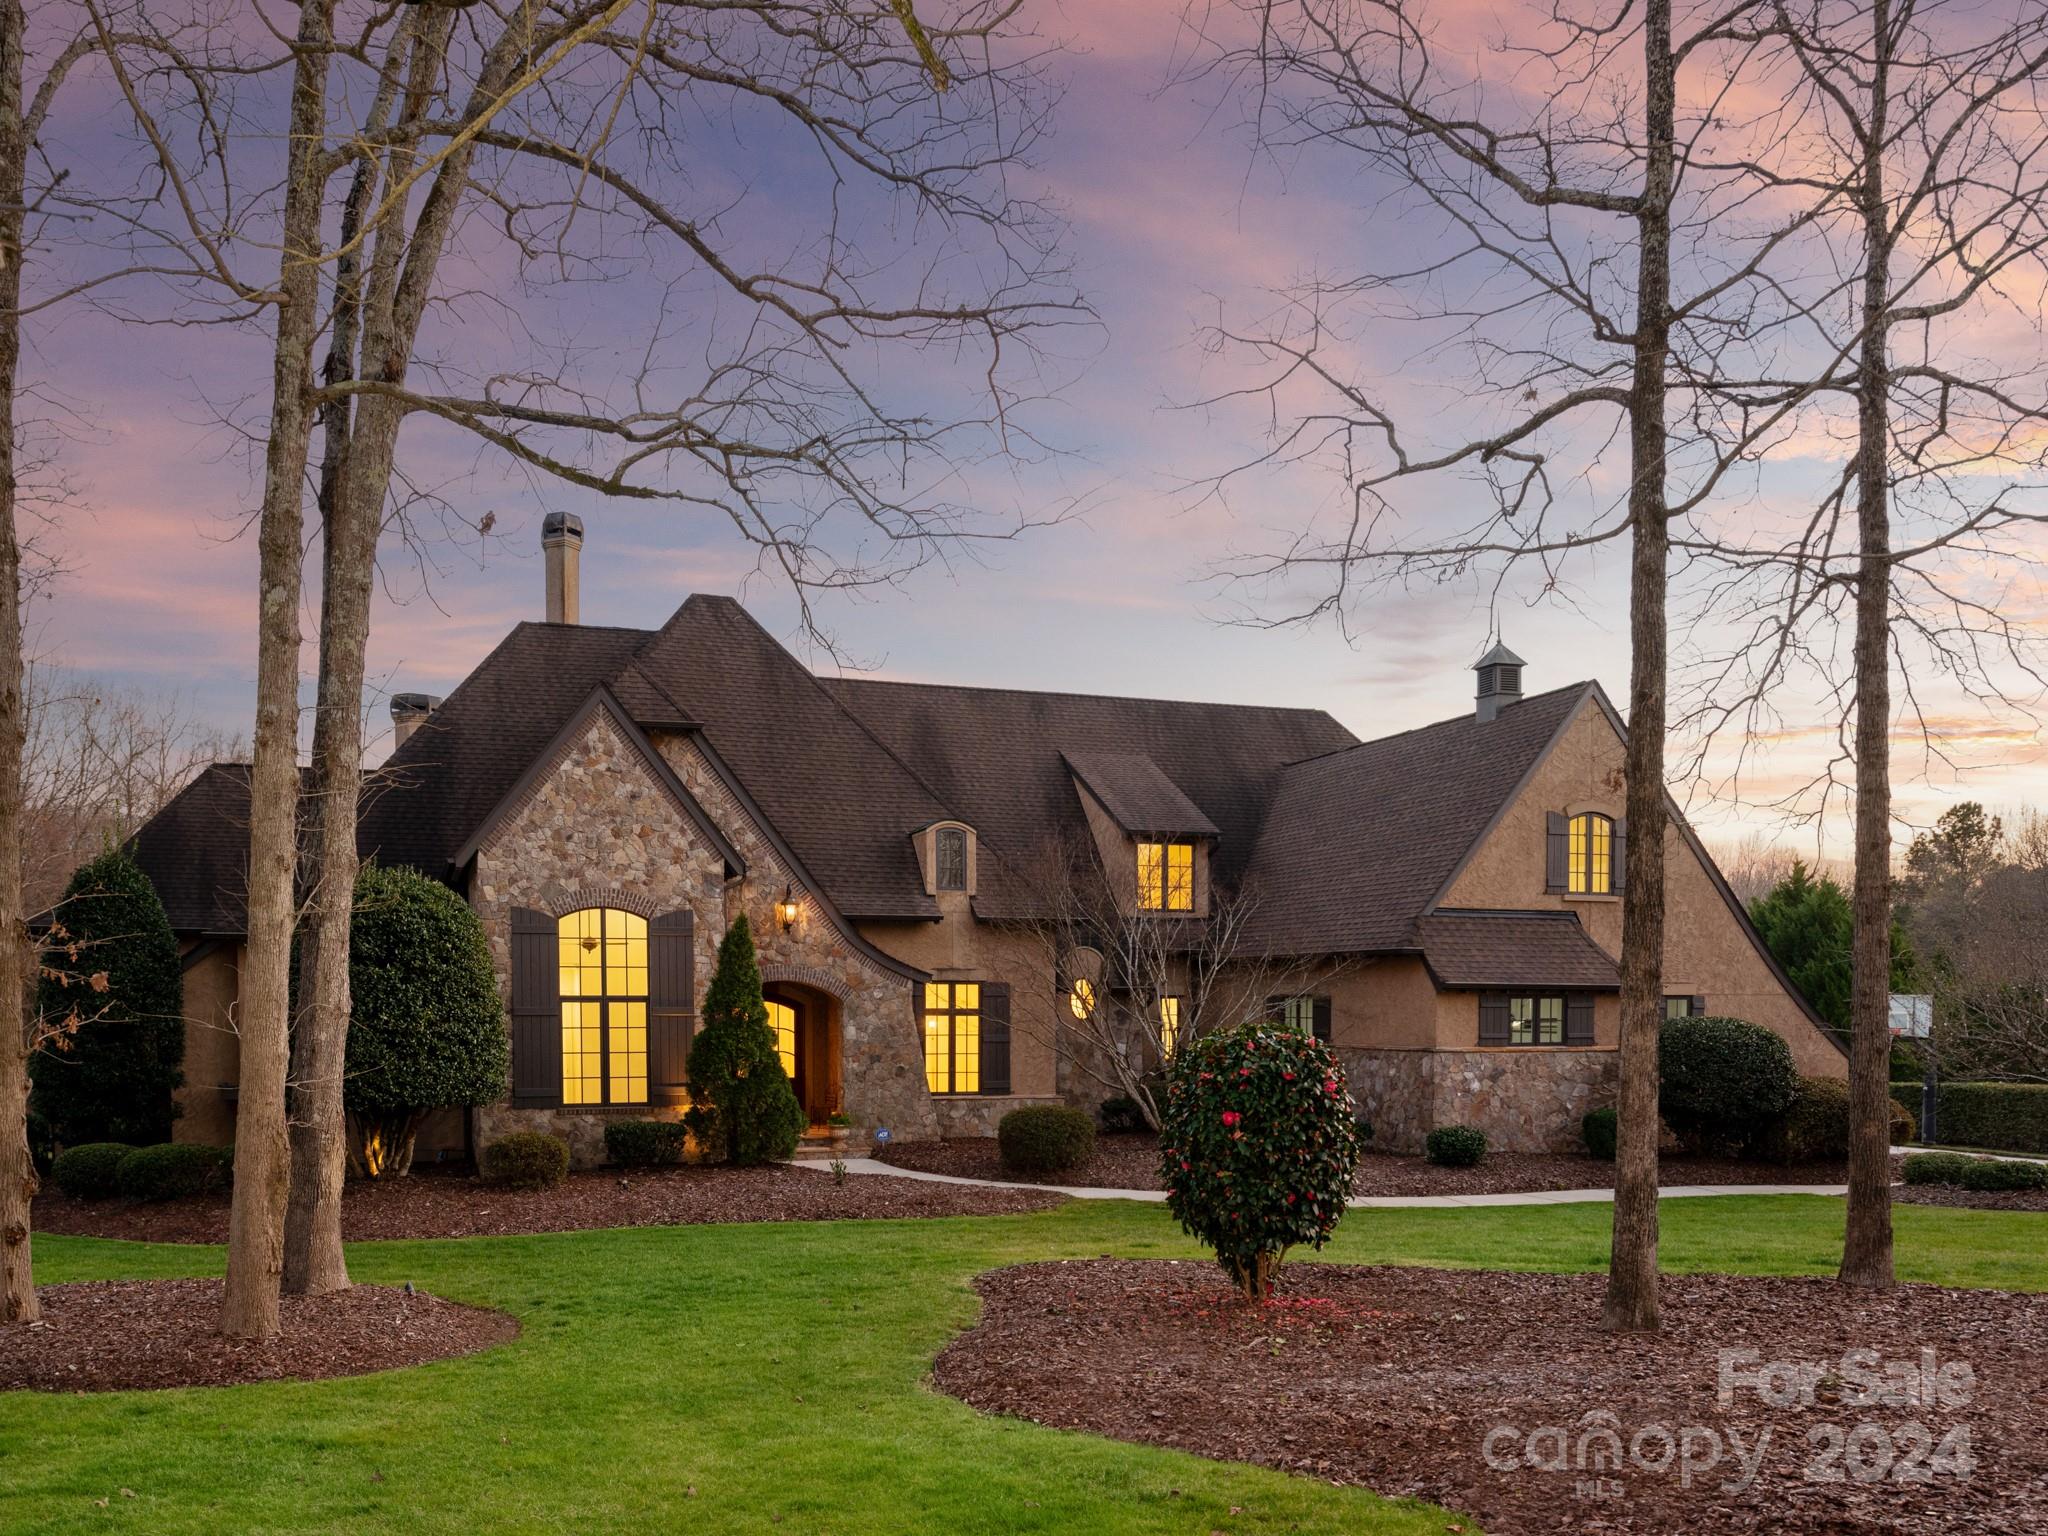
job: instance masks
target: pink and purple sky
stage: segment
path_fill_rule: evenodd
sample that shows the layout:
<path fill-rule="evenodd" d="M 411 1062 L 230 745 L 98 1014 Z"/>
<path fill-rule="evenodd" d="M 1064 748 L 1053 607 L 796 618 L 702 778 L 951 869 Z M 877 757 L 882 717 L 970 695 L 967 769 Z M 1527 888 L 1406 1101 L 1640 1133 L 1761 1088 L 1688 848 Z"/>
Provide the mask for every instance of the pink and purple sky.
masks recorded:
<path fill-rule="evenodd" d="M 829 602 L 822 612 L 846 654 L 890 678 L 1324 707 L 1362 737 L 1397 731 L 1469 709 L 1474 662 L 1495 624 L 1526 661 L 1531 691 L 1596 676 L 1621 704 L 1627 697 L 1626 599 L 1618 550 L 1580 564 L 1572 607 L 1507 602 L 1496 613 L 1477 590 L 1448 585 L 1376 601 L 1349 640 L 1329 627 L 1276 630 L 1234 624 L 1242 598 L 1204 578 L 1213 563 L 1298 522 L 1299 504 L 1330 491 L 1297 475 L 1238 486 L 1228 504 L 1187 488 L 1260 450 L 1258 411 L 1180 408 L 1237 381 L 1196 344 L 1200 325 L 1221 313 L 1256 314 L 1270 289 L 1402 242 L 1404 230 L 1351 175 L 1255 164 L 1236 114 L 1202 86 L 1168 86 L 1187 45 L 1178 0 L 1108 0 L 1045 11 L 1038 30 L 1068 42 L 1055 135 L 1040 155 L 1048 191 L 1066 210 L 1078 283 L 1100 316 L 1100 331 L 1072 348 L 1072 376 L 1037 421 L 1062 458 L 1026 469 L 1003 488 L 1027 513 L 1074 507 L 1068 519 L 866 599 Z M 221 329 L 141 329 L 81 306 L 40 322 L 30 366 L 90 424 L 64 451 L 64 470 L 83 494 L 51 539 L 69 571 L 34 608 L 36 650 L 45 662 L 155 694 L 177 693 L 209 724 L 246 734 L 253 696 L 255 541 L 245 525 L 257 491 L 247 444 L 218 423 L 254 392 L 267 365 L 262 337 Z M 723 529 L 675 512 L 529 484 L 468 449 L 448 455 L 425 443 L 408 465 L 465 519 L 497 513 L 493 538 L 433 546 L 429 580 L 409 553 L 391 545 L 375 613 L 370 675 L 379 689 L 446 693 L 516 620 L 541 617 L 540 518 L 554 508 L 584 517 L 584 621 L 655 627 L 692 591 L 732 592 L 794 643 L 793 603 Z M 2048 756 L 2030 718 L 1971 710 L 1952 707 L 1954 762 L 1931 769 L 1904 745 L 1898 766 L 1906 822 L 1923 823 L 1956 798 L 2048 804 Z M 1743 794 L 1759 802 L 1801 776 L 1832 728 L 1790 706 L 1782 735 L 1748 769 Z M 629 313 L 616 313 L 584 340 L 581 367 L 627 367 L 641 341 Z M 1811 842 L 1757 809 L 1694 798 L 1694 817 L 1719 838 L 1754 830 Z M 85 92 L 54 132 L 88 135 L 95 104 Z M 380 696 L 370 720 L 389 727 Z"/>

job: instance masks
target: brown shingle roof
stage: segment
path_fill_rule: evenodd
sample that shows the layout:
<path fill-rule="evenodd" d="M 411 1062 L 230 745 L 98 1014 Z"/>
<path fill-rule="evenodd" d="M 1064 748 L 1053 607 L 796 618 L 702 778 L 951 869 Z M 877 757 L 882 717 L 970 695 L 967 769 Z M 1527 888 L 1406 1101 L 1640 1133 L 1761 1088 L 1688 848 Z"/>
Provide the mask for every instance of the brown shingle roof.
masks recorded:
<path fill-rule="evenodd" d="M 245 928 L 248 837 L 248 765 L 217 763 L 207 767 L 136 834 L 131 844 L 137 861 L 153 882 L 173 930 L 181 934 L 240 934 Z"/>
<path fill-rule="evenodd" d="M 1620 985 L 1616 965 L 1589 936 L 1574 913 L 1450 911 L 1423 917 L 1415 924 L 1425 960 L 1441 986 L 1454 989 L 1500 987 L 1538 987 L 1584 990 L 1615 990 Z"/>
<path fill-rule="evenodd" d="M 1137 752 L 1069 751 L 1062 754 L 1069 766 L 1125 832 L 1135 835 L 1152 834 L 1214 837 L 1218 829 L 1149 756 Z"/>

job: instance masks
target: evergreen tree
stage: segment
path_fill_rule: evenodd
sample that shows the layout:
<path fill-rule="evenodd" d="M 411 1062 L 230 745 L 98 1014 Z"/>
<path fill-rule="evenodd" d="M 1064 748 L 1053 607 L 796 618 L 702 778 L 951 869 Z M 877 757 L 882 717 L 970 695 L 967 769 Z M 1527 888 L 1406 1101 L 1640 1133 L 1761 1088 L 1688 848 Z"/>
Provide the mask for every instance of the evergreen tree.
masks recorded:
<path fill-rule="evenodd" d="M 734 920 L 720 946 L 715 972 L 706 992 L 701 1024 L 688 1058 L 688 1086 L 693 1105 L 691 1124 L 701 1140 L 722 1149 L 730 1162 L 748 1166 L 791 1156 L 807 1120 L 781 1063 L 763 999 L 761 978 L 748 920 L 743 913 Z"/>
<path fill-rule="evenodd" d="M 66 1146 L 105 1141 L 151 1144 L 166 1141 L 179 1110 L 172 1095 L 183 1080 L 182 973 L 178 945 L 155 889 L 125 846 L 105 852 L 76 871 L 55 911 L 56 924 L 37 997 L 38 1013 L 53 1034 L 31 1060 L 32 1110 L 55 1142 Z"/>
<path fill-rule="evenodd" d="M 1852 909 L 1846 892 L 1829 876 L 1815 880 L 1802 861 L 1768 893 L 1751 904 L 1750 916 L 1769 949 L 1802 994 L 1833 1030 L 1846 1037 L 1850 1024 Z M 1896 918 L 1891 931 L 1891 991 L 1916 991 L 1918 964 L 1912 948 Z"/>

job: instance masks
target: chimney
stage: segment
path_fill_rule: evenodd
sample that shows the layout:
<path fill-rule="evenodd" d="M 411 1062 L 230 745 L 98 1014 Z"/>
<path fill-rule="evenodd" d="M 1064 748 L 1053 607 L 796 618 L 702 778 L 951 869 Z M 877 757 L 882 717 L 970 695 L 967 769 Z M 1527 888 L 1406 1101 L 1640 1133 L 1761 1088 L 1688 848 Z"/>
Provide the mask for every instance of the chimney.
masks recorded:
<path fill-rule="evenodd" d="M 1482 723 L 1491 721 L 1506 707 L 1520 700 L 1522 693 L 1521 674 L 1525 662 L 1502 644 L 1498 643 L 1473 667 L 1477 674 L 1476 719 Z"/>
<path fill-rule="evenodd" d="M 413 692 L 393 694 L 389 705 L 394 729 L 394 749 L 401 747 L 426 721 L 442 701 L 442 697 Z"/>
<path fill-rule="evenodd" d="M 583 524 L 581 518 L 571 513 L 556 512 L 546 515 L 543 524 L 543 546 L 546 568 L 546 619 L 548 623 L 575 624 L 579 622 L 579 574 L 580 550 L 583 540 Z"/>

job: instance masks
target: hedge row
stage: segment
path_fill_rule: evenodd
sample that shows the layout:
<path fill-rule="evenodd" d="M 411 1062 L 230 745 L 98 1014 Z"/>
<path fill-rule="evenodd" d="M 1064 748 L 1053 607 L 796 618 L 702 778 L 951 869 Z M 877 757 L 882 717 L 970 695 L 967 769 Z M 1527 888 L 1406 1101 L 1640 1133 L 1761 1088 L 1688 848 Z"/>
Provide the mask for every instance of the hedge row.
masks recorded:
<path fill-rule="evenodd" d="M 89 1143 L 60 1152 L 52 1167 L 52 1181 L 70 1198 L 84 1200 L 108 1198 L 118 1194 L 130 1200 L 148 1202 L 198 1195 L 227 1188 L 232 1180 L 232 1149 L 191 1143 L 165 1143 L 136 1149 L 120 1143 Z"/>
<path fill-rule="evenodd" d="M 1960 1082 L 1940 1084 L 1937 1091 L 1937 1137 L 1942 1142 L 2013 1152 L 2048 1153 L 2048 1085 Z M 1918 1086 L 1894 1084 L 1893 1095 L 1917 1121 L 1921 1096 Z"/>

